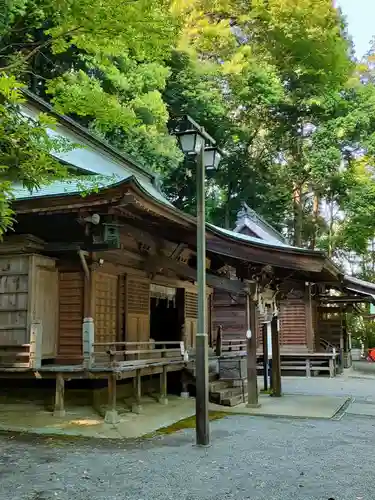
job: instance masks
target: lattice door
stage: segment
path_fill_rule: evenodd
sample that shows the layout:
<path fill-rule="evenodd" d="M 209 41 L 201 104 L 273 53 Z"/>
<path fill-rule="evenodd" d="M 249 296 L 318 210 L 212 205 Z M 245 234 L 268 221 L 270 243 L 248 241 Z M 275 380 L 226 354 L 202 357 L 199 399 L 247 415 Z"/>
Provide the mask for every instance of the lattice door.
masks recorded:
<path fill-rule="evenodd" d="M 149 341 L 150 335 L 150 280 L 128 275 L 125 281 L 125 298 L 126 304 L 125 308 L 126 314 L 126 341 L 131 342 L 145 342 Z"/>
<path fill-rule="evenodd" d="M 117 276 L 103 273 L 96 273 L 95 278 L 95 342 L 108 343 L 115 342 L 117 339 L 117 330 L 118 278 Z"/>

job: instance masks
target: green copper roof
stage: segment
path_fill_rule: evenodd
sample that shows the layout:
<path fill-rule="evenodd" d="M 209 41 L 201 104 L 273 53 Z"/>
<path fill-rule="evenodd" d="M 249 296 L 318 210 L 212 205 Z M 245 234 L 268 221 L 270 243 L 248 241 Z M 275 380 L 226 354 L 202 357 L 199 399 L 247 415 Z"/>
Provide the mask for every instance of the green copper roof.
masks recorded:
<path fill-rule="evenodd" d="M 146 193 L 154 199 L 168 206 L 173 206 L 156 187 L 157 180 L 156 176 L 139 165 L 134 161 L 94 135 L 69 118 L 55 114 L 49 105 L 28 93 L 29 100 L 22 108 L 22 113 L 31 118 L 35 118 L 40 111 L 46 111 L 54 114 L 57 119 L 56 127 L 47 131 L 51 137 L 59 137 L 77 146 L 66 152 L 51 153 L 55 158 L 72 167 L 79 172 L 87 174 L 80 177 L 73 177 L 69 180 L 57 181 L 31 191 L 21 186 L 15 186 L 14 195 L 16 200 L 24 200 L 42 197 L 49 197 L 73 194 L 95 190 L 115 185 L 133 177 Z"/>

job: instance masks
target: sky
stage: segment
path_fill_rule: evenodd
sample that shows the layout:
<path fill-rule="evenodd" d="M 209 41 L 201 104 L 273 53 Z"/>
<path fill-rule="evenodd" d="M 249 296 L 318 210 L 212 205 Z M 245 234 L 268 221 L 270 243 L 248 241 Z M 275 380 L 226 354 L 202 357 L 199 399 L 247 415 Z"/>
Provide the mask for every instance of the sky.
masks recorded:
<path fill-rule="evenodd" d="M 337 5 L 340 6 L 347 19 L 349 30 L 354 42 L 357 57 L 360 58 L 367 52 L 371 38 L 375 35 L 375 0 L 337 0 Z"/>

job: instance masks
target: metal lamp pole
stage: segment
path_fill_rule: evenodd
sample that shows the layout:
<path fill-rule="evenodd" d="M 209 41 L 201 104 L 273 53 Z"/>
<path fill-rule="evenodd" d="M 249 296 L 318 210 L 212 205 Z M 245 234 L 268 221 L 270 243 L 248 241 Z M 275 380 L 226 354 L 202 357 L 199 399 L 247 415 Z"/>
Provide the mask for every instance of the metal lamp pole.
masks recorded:
<path fill-rule="evenodd" d="M 209 428 L 208 396 L 209 392 L 208 349 L 208 337 L 206 329 L 207 325 L 206 274 L 206 238 L 205 205 L 205 176 L 204 143 L 197 157 L 197 269 L 198 291 L 198 321 L 196 339 L 196 444 L 202 446 L 208 446 L 210 441 Z"/>
<path fill-rule="evenodd" d="M 210 441 L 209 428 L 208 396 L 209 392 L 208 348 L 207 317 L 206 278 L 206 232 L 205 209 L 205 176 L 206 166 L 210 169 L 216 169 L 222 154 L 217 147 L 214 139 L 190 117 L 187 115 L 178 119 L 174 130 L 180 143 L 183 153 L 196 155 L 197 225 L 197 270 L 198 292 L 198 321 L 196 337 L 196 434 L 196 444 L 200 446 L 208 446 Z"/>

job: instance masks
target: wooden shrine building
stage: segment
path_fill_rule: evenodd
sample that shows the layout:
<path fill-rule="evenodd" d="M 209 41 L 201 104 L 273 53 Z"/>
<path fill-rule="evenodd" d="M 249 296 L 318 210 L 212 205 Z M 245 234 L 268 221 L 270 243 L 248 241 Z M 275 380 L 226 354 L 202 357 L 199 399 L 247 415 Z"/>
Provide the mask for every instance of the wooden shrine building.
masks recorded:
<path fill-rule="evenodd" d="M 366 302 L 375 303 L 375 284 L 370 283 L 350 276 L 346 276 L 337 269 L 336 279 L 332 281 L 296 280 L 292 272 L 288 278 L 288 290 L 279 300 L 279 335 L 281 354 L 287 359 L 294 354 L 302 358 L 305 353 L 320 353 L 335 350 L 339 353 L 342 367 L 349 367 L 351 363 L 350 351 L 351 347 L 350 331 L 346 329 L 346 312 L 352 311 L 356 304 Z M 236 296 L 222 290 L 214 290 L 214 311 L 213 315 L 215 328 L 222 327 L 225 338 L 238 338 L 239 332 L 243 331 L 245 318 L 244 295 Z M 284 237 L 245 203 L 238 214 L 234 232 L 254 238 L 282 248 L 288 247 Z M 262 330 L 265 318 L 258 315 L 257 344 L 258 353 L 263 355 L 263 342 L 264 338 Z"/>
<path fill-rule="evenodd" d="M 64 379 L 108 378 L 110 400 L 107 422 L 115 422 L 116 380 L 131 378 L 134 382 L 134 411 L 139 411 L 143 376 L 156 377 L 162 403 L 167 397 L 166 377 L 171 371 L 178 377 L 193 357 L 197 324 L 196 247 L 196 219 L 178 210 L 163 196 L 153 175 L 70 119 L 56 114 L 39 98 L 31 96 L 23 112 L 32 117 L 41 111 L 53 114 L 58 122 L 53 133 L 75 144 L 70 151 L 55 155 L 72 170 L 72 177 L 64 182 L 55 182 L 32 192 L 20 187 L 16 188 L 14 206 L 17 221 L 0 246 L 0 374 L 2 378 L 56 378 L 55 415 L 64 413 Z M 246 330 L 256 331 L 255 310 L 269 306 L 275 316 L 280 294 L 289 293 L 293 284 L 339 282 L 339 271 L 323 254 L 264 240 L 235 231 L 229 231 L 207 224 L 207 278 L 208 334 L 213 340 L 212 294 L 221 291 L 233 297 L 247 295 L 250 306 L 246 324 L 241 330 L 244 339 Z M 248 370 L 251 402 L 257 403 L 255 335 L 248 341 Z M 276 319 L 273 334 L 275 346 L 279 345 Z"/>

